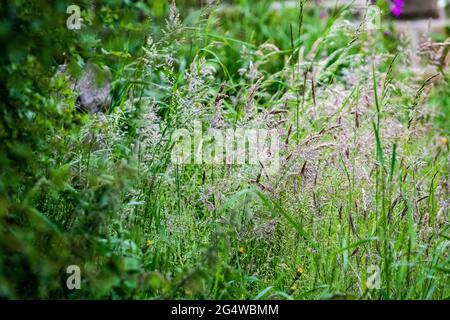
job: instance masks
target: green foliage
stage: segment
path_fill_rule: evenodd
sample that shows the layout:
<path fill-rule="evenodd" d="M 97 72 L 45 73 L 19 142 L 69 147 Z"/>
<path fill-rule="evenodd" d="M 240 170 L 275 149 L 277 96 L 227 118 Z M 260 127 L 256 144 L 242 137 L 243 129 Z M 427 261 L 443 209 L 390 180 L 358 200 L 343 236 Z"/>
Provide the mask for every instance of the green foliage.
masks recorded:
<path fill-rule="evenodd" d="M 448 143 L 448 77 L 433 89 L 429 100 L 421 98 L 429 84 L 412 78 L 407 69 L 407 56 L 396 51 L 402 46 L 394 34 L 352 28 L 351 16 L 345 7 L 329 11 L 306 4 L 303 12 L 297 8 L 270 11 L 271 1 L 232 1 L 236 6 L 231 10 L 185 1 L 177 1 L 180 18 L 167 1 L 114 1 L 81 2 L 83 26 L 78 32 L 66 29 L 68 1 L 10 1 L 1 5 L 0 37 L 4 45 L 0 60 L 0 298 L 15 299 L 162 299 L 288 299 L 341 298 L 378 299 L 441 299 L 449 297 L 448 250 Z M 272 179 L 258 166 L 175 165 L 170 160 L 175 129 L 193 127 L 194 120 L 200 122 L 204 131 L 218 122 L 226 128 L 276 128 L 283 133 L 283 170 Z M 80 113 L 72 81 L 89 61 L 109 68 L 113 75 L 111 107 L 103 114 Z M 82 290 L 68 290 L 65 284 L 69 265 L 81 266 Z M 381 268 L 381 290 L 367 288 L 371 264 Z"/>
<path fill-rule="evenodd" d="M 450 136 L 450 90 L 449 86 L 440 86 L 433 91 L 430 96 L 430 104 L 435 110 L 437 112 L 436 123 L 443 131 L 443 136 Z M 448 73 L 445 80 L 448 84 L 450 80 L 450 75 Z"/>
<path fill-rule="evenodd" d="M 111 219 L 117 216 L 122 195 L 126 192 L 131 169 L 126 163 L 117 159 L 105 166 L 99 166 L 90 158 L 91 146 L 80 134 L 79 126 L 91 121 L 75 112 L 75 97 L 65 76 L 55 73 L 59 64 L 68 63 L 73 75 L 79 72 L 85 61 L 91 60 L 120 66 L 122 57 L 140 52 L 143 42 L 143 31 L 148 25 L 148 20 L 137 19 L 150 10 L 145 6 L 118 1 L 96 7 L 95 14 L 88 6 L 90 1 L 81 5 L 85 22 L 81 31 L 69 31 L 66 27 L 66 9 L 70 2 L 26 1 L 10 1 L 2 4 L 1 40 L 4 45 L 1 56 L 0 159 L 0 253 L 0 296 L 12 298 L 45 298 L 70 296 L 61 285 L 67 266 L 91 260 L 108 260 L 108 256 L 101 253 L 98 241 L 109 236 Z M 99 270 L 97 266 L 86 276 L 95 279 Z M 73 172 L 78 163 L 83 165 L 79 172 Z M 96 297 L 99 293 L 92 291 L 88 296 Z M 124 52 L 117 55 L 99 52 Z M 111 293 L 107 291 L 100 294 L 107 296 Z M 111 175 L 104 174 L 111 168 Z M 124 90 L 117 86 L 117 92 Z M 107 268 L 104 277 L 108 277 Z"/>

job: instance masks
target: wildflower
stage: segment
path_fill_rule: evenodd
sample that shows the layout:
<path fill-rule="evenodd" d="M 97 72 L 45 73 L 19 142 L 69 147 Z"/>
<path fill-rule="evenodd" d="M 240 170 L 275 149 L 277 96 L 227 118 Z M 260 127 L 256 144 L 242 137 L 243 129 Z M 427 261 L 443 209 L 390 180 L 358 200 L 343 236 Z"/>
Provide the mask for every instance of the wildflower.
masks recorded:
<path fill-rule="evenodd" d="M 298 288 L 297 284 L 293 284 L 290 288 L 291 293 L 293 293 L 297 291 L 298 289 Z"/>
<path fill-rule="evenodd" d="M 439 137 L 439 144 L 443 145 L 445 145 L 443 146 L 448 145 L 449 141 L 447 137 Z"/>
<path fill-rule="evenodd" d="M 148 247 L 151 247 L 154 243 L 154 241 L 152 240 L 147 240 L 146 244 L 147 244 Z"/>
<path fill-rule="evenodd" d="M 394 16 L 397 17 L 401 16 L 402 15 L 404 10 L 403 10 L 405 6 L 405 1 L 403 0 L 394 0 L 393 2 L 393 6 L 391 7 L 391 11 Z"/>
<path fill-rule="evenodd" d="M 304 269 L 302 267 L 298 267 L 296 270 L 296 274 L 299 276 L 303 274 L 304 273 Z"/>
<path fill-rule="evenodd" d="M 245 254 L 247 251 L 245 247 L 243 246 L 242 245 L 239 249 L 239 253 L 241 254 Z"/>

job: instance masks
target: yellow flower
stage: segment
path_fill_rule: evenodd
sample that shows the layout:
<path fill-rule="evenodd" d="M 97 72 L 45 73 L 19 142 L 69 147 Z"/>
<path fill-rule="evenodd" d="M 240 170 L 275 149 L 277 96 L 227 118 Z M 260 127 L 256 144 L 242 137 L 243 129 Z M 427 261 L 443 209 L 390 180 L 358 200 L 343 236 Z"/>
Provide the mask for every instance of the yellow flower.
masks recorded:
<path fill-rule="evenodd" d="M 294 292 L 298 290 L 298 286 L 295 284 L 293 285 L 292 285 L 290 289 L 292 293 L 293 292 Z"/>
<path fill-rule="evenodd" d="M 148 245 L 146 246 L 150 246 L 149 247 L 153 245 L 154 243 L 154 241 L 152 240 L 147 240 L 146 244 Z"/>
<path fill-rule="evenodd" d="M 297 275 L 300 275 L 304 273 L 304 269 L 302 267 L 298 267 L 296 270 Z"/>
<path fill-rule="evenodd" d="M 449 141 L 447 137 L 440 137 L 439 139 L 439 143 L 443 145 L 448 145 Z"/>
<path fill-rule="evenodd" d="M 245 254 L 246 252 L 247 251 L 245 247 L 241 246 L 239 249 L 239 253 L 241 254 Z"/>

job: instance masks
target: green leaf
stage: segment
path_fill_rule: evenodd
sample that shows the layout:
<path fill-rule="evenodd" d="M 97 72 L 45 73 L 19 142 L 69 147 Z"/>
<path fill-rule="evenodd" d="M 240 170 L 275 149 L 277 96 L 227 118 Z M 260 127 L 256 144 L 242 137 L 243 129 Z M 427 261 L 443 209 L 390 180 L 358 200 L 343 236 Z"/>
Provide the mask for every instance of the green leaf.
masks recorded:
<path fill-rule="evenodd" d="M 260 300 L 274 287 L 270 286 L 266 288 L 259 292 L 254 298 L 254 300 Z"/>

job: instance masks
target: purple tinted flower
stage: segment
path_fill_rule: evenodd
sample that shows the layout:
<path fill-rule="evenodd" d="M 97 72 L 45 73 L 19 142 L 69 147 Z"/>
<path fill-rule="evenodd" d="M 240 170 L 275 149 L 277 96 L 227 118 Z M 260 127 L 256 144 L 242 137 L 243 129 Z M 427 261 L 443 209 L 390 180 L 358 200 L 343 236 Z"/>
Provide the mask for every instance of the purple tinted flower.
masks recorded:
<path fill-rule="evenodd" d="M 405 1 L 403 0 L 394 0 L 393 2 L 393 6 L 391 7 L 391 11 L 394 16 L 398 17 L 402 15 L 404 6 L 405 6 Z"/>
<path fill-rule="evenodd" d="M 321 11 L 320 13 L 320 17 L 322 20 L 326 18 L 327 16 L 327 15 L 326 11 Z"/>
<path fill-rule="evenodd" d="M 392 9 L 392 11 L 393 15 L 397 17 L 401 16 L 403 10 L 402 9 L 402 8 L 395 6 Z"/>

